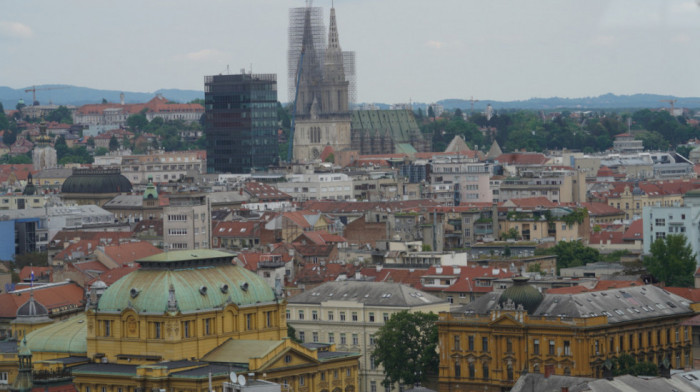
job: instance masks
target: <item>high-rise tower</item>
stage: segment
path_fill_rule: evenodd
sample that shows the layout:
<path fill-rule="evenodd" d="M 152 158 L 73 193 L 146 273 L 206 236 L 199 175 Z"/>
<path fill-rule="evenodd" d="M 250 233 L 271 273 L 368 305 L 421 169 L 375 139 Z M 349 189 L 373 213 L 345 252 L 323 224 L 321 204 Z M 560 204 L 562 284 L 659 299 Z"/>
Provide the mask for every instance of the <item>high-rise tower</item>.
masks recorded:
<path fill-rule="evenodd" d="M 331 7 L 327 46 L 321 59 L 314 40 L 315 33 L 312 15 L 313 8 L 308 7 L 304 16 L 304 29 L 301 50 L 304 54 L 300 76 L 297 99 L 297 108 L 293 148 L 293 161 L 308 161 L 318 158 L 325 147 L 330 146 L 336 151 L 349 149 L 351 145 L 351 116 L 349 110 L 349 96 L 348 91 L 349 83 L 346 78 L 343 53 L 340 46 L 338 30 L 334 8 Z"/>

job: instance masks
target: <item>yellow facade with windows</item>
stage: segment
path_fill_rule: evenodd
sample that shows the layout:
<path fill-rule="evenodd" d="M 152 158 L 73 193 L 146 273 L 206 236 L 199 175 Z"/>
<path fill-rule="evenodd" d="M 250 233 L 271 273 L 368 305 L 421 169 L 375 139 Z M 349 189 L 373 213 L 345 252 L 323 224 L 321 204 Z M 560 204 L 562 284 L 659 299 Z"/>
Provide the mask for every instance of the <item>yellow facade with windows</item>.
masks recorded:
<path fill-rule="evenodd" d="M 506 305 L 473 311 L 461 309 L 451 313 L 441 313 L 438 325 L 440 348 L 439 388 L 440 392 L 455 391 L 499 391 L 511 388 L 522 373 L 528 372 L 585 377 L 602 377 L 604 362 L 624 354 L 630 354 L 638 361 L 648 361 L 659 365 L 666 357 L 673 368 L 682 369 L 691 366 L 690 357 L 692 339 L 690 327 L 679 324 L 700 310 L 700 304 L 688 304 L 681 299 L 653 286 L 649 286 L 644 294 L 640 288 L 632 298 L 648 296 L 654 301 L 647 304 L 636 299 L 638 305 L 622 308 L 612 303 L 610 309 L 573 316 L 579 309 L 593 307 L 588 300 L 592 293 L 578 294 L 546 299 L 532 315 L 524 309 Z M 557 308 L 559 300 L 563 306 L 568 306 L 572 312 L 555 315 L 544 312 L 542 307 Z M 617 295 L 624 301 L 631 290 L 607 290 L 610 297 Z M 573 305 L 577 302 L 582 305 L 570 306 L 562 297 L 570 297 Z"/>

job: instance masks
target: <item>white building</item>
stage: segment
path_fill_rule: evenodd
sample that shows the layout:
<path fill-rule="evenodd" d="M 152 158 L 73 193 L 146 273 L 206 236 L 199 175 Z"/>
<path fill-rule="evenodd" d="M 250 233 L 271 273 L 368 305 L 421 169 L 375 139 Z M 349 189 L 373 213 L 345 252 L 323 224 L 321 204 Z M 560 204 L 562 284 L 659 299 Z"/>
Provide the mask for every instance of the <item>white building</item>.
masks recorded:
<path fill-rule="evenodd" d="M 287 176 L 287 182 L 280 183 L 276 184 L 279 191 L 286 193 L 293 197 L 295 201 L 316 200 L 353 200 L 353 183 L 351 179 L 348 175 L 341 173 L 311 173 L 307 174 L 293 174 Z"/>
<path fill-rule="evenodd" d="M 700 190 L 696 190 L 685 193 L 684 197 L 684 205 L 668 206 L 647 206 L 643 207 L 643 249 L 644 253 L 650 253 L 651 244 L 658 238 L 664 238 L 670 234 L 681 234 L 685 235 L 696 257 L 697 263 L 697 255 L 700 255 Z"/>
<path fill-rule="evenodd" d="M 206 249 L 210 247 L 211 241 L 211 209 L 207 196 L 199 193 L 191 194 L 172 194 L 169 198 L 169 205 L 163 208 L 163 239 L 167 249 L 179 250 L 186 249 Z"/>

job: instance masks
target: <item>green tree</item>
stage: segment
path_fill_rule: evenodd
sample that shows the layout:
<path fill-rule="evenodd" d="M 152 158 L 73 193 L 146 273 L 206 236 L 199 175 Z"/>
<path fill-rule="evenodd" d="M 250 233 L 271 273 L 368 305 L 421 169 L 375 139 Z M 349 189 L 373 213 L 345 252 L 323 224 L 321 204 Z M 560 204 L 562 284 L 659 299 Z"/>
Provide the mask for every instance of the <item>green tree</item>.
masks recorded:
<path fill-rule="evenodd" d="M 25 266 L 48 266 L 48 256 L 47 252 L 33 252 L 29 253 L 19 254 L 15 256 L 15 267 L 21 270 Z"/>
<path fill-rule="evenodd" d="M 94 148 L 95 146 L 95 142 L 93 137 L 89 137 L 86 142 L 87 146 Z"/>
<path fill-rule="evenodd" d="M 617 359 L 613 360 L 613 376 L 627 375 L 627 374 L 635 376 L 658 376 L 658 367 L 654 363 L 648 362 L 637 362 L 634 357 L 626 353 L 622 353 Z"/>
<path fill-rule="evenodd" d="M 680 155 L 686 158 L 689 158 L 689 155 L 691 151 L 692 151 L 694 147 L 690 146 L 680 145 L 678 146 L 677 146 L 675 151 Z"/>
<path fill-rule="evenodd" d="M 644 265 L 648 272 L 660 281 L 664 282 L 666 286 L 679 287 L 694 287 L 694 273 L 696 269 L 696 257 L 683 234 L 672 234 L 662 238 L 658 238 L 650 245 L 650 255 L 644 258 Z"/>
<path fill-rule="evenodd" d="M 65 156 L 69 153 L 69 149 L 65 140 L 65 137 L 62 135 L 57 138 L 55 144 L 54 142 L 54 147 L 56 150 L 57 154 L 57 158 L 59 161 Z"/>
<path fill-rule="evenodd" d="M 295 328 L 288 324 L 287 325 L 287 335 L 292 341 L 300 344 L 303 343 L 296 335 L 296 331 Z"/>
<path fill-rule="evenodd" d="M 437 373 L 439 362 L 439 358 L 436 350 L 438 342 L 437 324 L 438 316 L 433 313 L 429 313 L 401 311 L 393 314 L 389 320 L 378 331 L 375 336 L 375 348 L 371 355 L 376 364 L 384 366 L 384 376 L 383 385 L 387 386 L 398 383 L 411 385 L 425 380 L 428 375 L 433 375 Z"/>
<path fill-rule="evenodd" d="M 0 102 L 0 130 L 9 130 L 10 126 L 10 124 L 9 120 L 5 114 L 3 105 Z"/>
<path fill-rule="evenodd" d="M 71 111 L 65 106 L 61 105 L 56 109 L 52 111 L 44 118 L 48 121 L 53 121 L 67 124 L 71 124 L 73 123 Z"/>
<path fill-rule="evenodd" d="M 536 254 L 553 254 L 557 256 L 557 273 L 562 268 L 574 267 L 596 262 L 600 260 L 600 254 L 598 250 L 585 246 L 581 241 L 560 241 L 553 247 L 543 251 L 536 251 Z"/>
<path fill-rule="evenodd" d="M 529 265 L 527 268 L 527 272 L 532 273 L 540 273 L 544 272 L 542 271 L 540 263 L 536 263 Z"/>
<path fill-rule="evenodd" d="M 429 106 L 428 109 L 428 117 L 434 119 L 435 119 L 435 114 L 432 106 Z"/>
<path fill-rule="evenodd" d="M 127 121 L 127 125 L 130 129 L 135 130 L 142 130 L 146 128 L 149 124 L 149 123 L 144 113 L 138 113 L 140 114 L 135 114 L 128 117 Z"/>
<path fill-rule="evenodd" d="M 100 147 L 96 149 L 94 153 L 95 156 L 102 156 L 106 155 L 109 151 L 107 148 L 103 147 Z"/>
<path fill-rule="evenodd" d="M 112 135 L 109 142 L 109 150 L 111 151 L 115 151 L 119 149 L 119 142 L 115 135 Z"/>

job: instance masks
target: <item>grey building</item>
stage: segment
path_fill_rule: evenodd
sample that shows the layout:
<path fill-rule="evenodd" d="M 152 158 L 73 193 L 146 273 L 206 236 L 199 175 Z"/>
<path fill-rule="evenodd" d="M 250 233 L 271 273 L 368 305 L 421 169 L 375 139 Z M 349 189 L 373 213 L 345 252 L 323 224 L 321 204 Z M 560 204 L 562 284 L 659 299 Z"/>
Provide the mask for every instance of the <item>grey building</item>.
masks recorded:
<path fill-rule="evenodd" d="M 275 163 L 278 158 L 277 131 L 277 83 L 275 74 L 240 74 L 238 75 L 217 75 L 205 77 L 205 131 L 207 143 L 207 172 L 212 173 L 249 173 L 254 170 L 260 171 Z"/>

